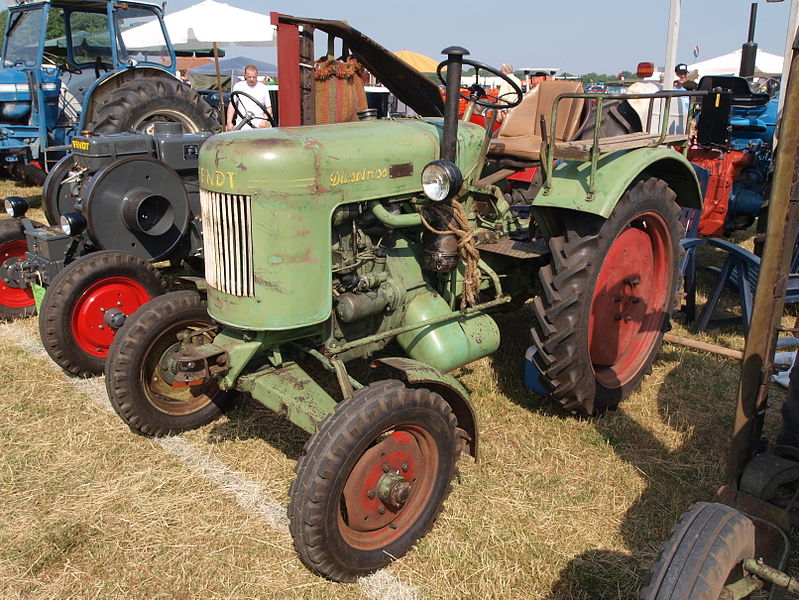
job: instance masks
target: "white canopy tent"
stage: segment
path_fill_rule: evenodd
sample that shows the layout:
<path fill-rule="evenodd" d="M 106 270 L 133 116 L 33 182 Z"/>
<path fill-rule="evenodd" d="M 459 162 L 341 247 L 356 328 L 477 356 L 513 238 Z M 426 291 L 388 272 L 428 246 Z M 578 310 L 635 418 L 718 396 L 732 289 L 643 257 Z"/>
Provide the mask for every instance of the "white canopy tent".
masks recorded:
<path fill-rule="evenodd" d="M 697 70 L 700 78 L 706 75 L 737 75 L 740 68 L 742 51 L 739 49 L 734 52 L 692 64 L 688 66 L 689 71 Z M 754 75 L 759 77 L 778 76 L 782 73 L 783 57 L 758 49 Z"/>
<path fill-rule="evenodd" d="M 269 15 L 257 13 L 234 7 L 228 4 L 214 0 L 205 0 L 185 9 L 164 16 L 164 22 L 175 50 L 182 51 L 208 50 L 212 45 L 225 46 L 233 44 L 243 46 L 271 46 L 275 44 L 275 27 L 271 23 Z M 122 34 L 125 44 L 133 47 L 142 48 L 158 44 L 161 37 L 159 23 L 153 21 L 144 25 L 126 30 Z"/>

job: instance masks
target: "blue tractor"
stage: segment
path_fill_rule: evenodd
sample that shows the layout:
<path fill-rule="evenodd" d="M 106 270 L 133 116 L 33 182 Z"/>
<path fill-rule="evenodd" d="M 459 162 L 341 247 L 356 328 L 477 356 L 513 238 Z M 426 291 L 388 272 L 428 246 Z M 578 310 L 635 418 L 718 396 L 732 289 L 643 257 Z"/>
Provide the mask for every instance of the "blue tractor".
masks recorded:
<path fill-rule="evenodd" d="M 2 67 L 0 71 L 0 163 L 12 176 L 34 184 L 43 184 L 46 172 L 63 179 L 74 165 L 65 155 L 74 136 L 83 133 L 106 134 L 146 129 L 154 121 L 180 122 L 186 132 L 219 130 L 218 114 L 200 96 L 176 77 L 175 54 L 164 26 L 160 6 L 144 2 L 121 2 L 101 0 L 46 0 L 22 3 L 9 8 L 2 51 Z"/>

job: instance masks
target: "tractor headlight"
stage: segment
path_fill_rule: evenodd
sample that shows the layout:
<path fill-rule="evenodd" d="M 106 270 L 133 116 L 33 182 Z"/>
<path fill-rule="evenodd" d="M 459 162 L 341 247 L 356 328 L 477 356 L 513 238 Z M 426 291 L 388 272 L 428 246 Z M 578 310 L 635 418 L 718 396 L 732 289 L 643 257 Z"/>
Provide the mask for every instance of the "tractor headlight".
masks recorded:
<path fill-rule="evenodd" d="M 82 214 L 75 212 L 68 212 L 60 216 L 60 225 L 65 234 L 69 236 L 75 236 L 81 233 L 86 228 L 86 220 Z"/>
<path fill-rule="evenodd" d="M 424 194 L 432 201 L 437 202 L 446 200 L 453 197 L 461 188 L 463 181 L 462 175 L 458 167 L 452 162 L 441 160 L 437 160 L 430 163 L 424 168 L 421 176 Z"/>
<path fill-rule="evenodd" d="M 8 215 L 14 218 L 23 217 L 29 208 L 29 204 L 27 200 L 18 196 L 10 196 L 5 199 L 4 203 L 5 209 Z"/>

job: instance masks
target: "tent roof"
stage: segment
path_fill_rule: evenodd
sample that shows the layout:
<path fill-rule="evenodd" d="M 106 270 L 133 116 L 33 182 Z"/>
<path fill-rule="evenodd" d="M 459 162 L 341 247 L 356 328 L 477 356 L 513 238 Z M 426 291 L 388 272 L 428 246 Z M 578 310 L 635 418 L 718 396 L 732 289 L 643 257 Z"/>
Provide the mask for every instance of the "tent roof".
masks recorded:
<path fill-rule="evenodd" d="M 734 52 L 695 63 L 688 66 L 689 71 L 697 70 L 700 77 L 707 75 L 723 75 L 738 74 L 740 68 L 742 51 L 739 49 Z M 782 74 L 783 57 L 759 49 L 756 57 L 755 76 L 773 76 Z"/>
<path fill-rule="evenodd" d="M 219 63 L 220 71 L 222 75 L 230 76 L 234 70 L 239 73 L 243 73 L 246 66 L 251 64 L 257 67 L 260 75 L 277 76 L 277 69 L 276 65 L 266 62 L 245 57 L 233 57 L 220 60 Z M 214 63 L 210 63 L 188 69 L 191 76 L 201 75 L 216 75 L 216 69 Z"/>

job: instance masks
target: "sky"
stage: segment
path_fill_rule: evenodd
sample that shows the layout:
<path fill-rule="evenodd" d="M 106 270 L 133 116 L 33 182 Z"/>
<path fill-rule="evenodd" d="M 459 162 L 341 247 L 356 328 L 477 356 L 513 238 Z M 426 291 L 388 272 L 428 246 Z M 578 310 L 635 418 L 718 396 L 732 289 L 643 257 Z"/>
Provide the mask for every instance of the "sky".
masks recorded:
<path fill-rule="evenodd" d="M 556 67 L 574 74 L 593 72 L 614 74 L 625 70 L 634 71 L 639 62 L 650 61 L 662 67 L 665 61 L 670 0 L 512 0 L 486 1 L 462 0 L 458 2 L 405 0 L 401 2 L 350 0 L 339 2 L 309 0 L 221 0 L 237 7 L 262 13 L 276 11 L 301 17 L 345 20 L 352 26 L 390 50 L 408 49 L 437 59 L 442 58 L 440 51 L 449 45 L 460 45 L 469 50 L 471 58 L 495 66 L 509 61 L 517 70 L 523 67 Z M 677 62 L 693 63 L 740 49 L 748 34 L 751 0 L 682 0 Z M 784 52 L 791 1 L 771 2 L 759 0 L 755 36 L 758 48 L 781 56 Z M 246 56 L 275 63 L 275 48 L 228 48 L 227 57 Z M 194 5 L 196 0 L 167 0 L 166 14 Z M 694 58 L 693 50 L 699 44 L 700 58 Z"/>

